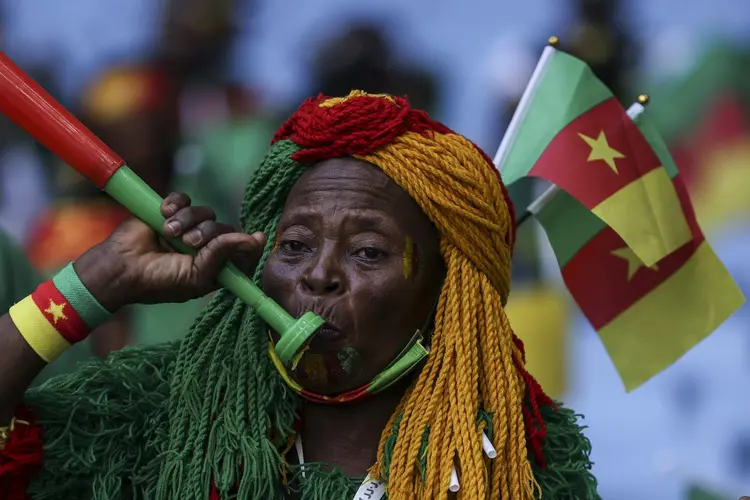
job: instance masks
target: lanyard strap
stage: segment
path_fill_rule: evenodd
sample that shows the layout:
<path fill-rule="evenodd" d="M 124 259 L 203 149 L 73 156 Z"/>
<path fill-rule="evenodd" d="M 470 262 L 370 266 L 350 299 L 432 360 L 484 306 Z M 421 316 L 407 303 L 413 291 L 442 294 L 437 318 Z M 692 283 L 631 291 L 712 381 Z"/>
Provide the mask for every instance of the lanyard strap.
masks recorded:
<path fill-rule="evenodd" d="M 370 479 L 370 476 L 368 475 L 356 493 L 353 500 L 381 500 L 385 494 L 385 485 L 383 481 Z"/>
<path fill-rule="evenodd" d="M 385 485 L 383 481 L 371 479 L 369 474 L 357 491 L 353 499 L 354 500 L 381 500 L 384 496 L 386 492 Z M 304 466 L 304 457 L 301 437 L 298 433 L 295 443 L 295 450 L 300 466 Z M 305 476 L 304 467 L 302 473 L 303 479 Z"/>

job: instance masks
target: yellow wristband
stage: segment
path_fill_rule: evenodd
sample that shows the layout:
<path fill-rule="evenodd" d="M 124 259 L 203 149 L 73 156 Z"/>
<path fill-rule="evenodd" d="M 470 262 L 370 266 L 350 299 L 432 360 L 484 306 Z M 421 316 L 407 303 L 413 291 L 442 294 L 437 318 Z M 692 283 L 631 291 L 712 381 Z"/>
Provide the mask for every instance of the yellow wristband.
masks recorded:
<path fill-rule="evenodd" d="M 71 345 L 50 322 L 35 303 L 30 295 L 10 308 L 9 314 L 13 322 L 27 343 L 45 362 L 50 363 L 68 349 Z"/>

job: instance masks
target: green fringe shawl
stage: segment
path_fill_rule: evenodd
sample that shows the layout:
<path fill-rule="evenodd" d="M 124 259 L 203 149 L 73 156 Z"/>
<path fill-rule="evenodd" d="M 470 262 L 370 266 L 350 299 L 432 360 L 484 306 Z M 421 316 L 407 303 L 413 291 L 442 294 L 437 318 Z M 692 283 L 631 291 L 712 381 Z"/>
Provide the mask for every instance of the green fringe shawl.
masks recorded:
<path fill-rule="evenodd" d="M 34 500 L 61 499 L 124 500 L 157 498 L 156 485 L 169 434 L 168 407 L 170 392 L 169 376 L 175 363 L 178 350 L 176 343 L 153 346 L 133 347 L 114 354 L 104 361 L 93 361 L 83 364 L 74 373 L 51 379 L 40 387 L 29 391 L 25 403 L 36 411 L 43 429 L 45 459 L 43 470 L 32 482 L 29 492 Z M 548 469 L 535 468 L 535 476 L 541 487 L 543 499 L 598 500 L 597 483 L 591 472 L 590 445 L 577 422 L 577 415 L 560 405 L 558 409 L 544 408 L 543 415 L 547 425 L 548 435 L 544 448 Z M 307 465 L 305 479 L 301 479 L 299 467 L 287 466 L 284 474 L 292 484 L 298 484 L 297 495 L 303 500 L 351 500 L 363 478 L 348 478 L 339 471 L 329 472 Z M 282 475 L 279 471 L 279 497 L 283 496 Z"/>

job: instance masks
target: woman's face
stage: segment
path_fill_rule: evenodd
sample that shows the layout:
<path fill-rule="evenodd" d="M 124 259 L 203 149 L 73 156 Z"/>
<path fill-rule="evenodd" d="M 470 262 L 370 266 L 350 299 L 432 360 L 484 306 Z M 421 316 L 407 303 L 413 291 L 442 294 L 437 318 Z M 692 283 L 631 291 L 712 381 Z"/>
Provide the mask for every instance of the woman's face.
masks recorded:
<path fill-rule="evenodd" d="M 293 187 L 279 224 L 275 247 L 266 264 L 262 279 L 264 291 L 297 318 L 307 311 L 314 311 L 328 323 L 314 335 L 309 348 L 291 375 L 308 390 L 325 394 L 333 394 L 353 389 L 369 382 L 399 354 L 418 329 L 425 326 L 439 294 L 444 274 L 444 266 L 440 253 L 438 232 L 416 203 L 378 168 L 358 160 L 344 158 L 324 161 L 309 169 Z"/>

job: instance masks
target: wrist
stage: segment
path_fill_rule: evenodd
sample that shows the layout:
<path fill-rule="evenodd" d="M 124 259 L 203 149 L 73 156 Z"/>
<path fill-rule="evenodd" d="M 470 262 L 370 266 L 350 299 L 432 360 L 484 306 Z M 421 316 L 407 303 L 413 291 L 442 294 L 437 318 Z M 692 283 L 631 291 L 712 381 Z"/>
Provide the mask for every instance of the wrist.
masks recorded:
<path fill-rule="evenodd" d="M 112 314 L 90 293 L 71 263 L 56 274 L 53 279 L 41 283 L 33 293 L 11 307 L 9 314 L 18 331 L 35 353 L 45 362 L 50 363 L 73 345 L 87 338 L 93 329 L 111 319 Z"/>
<path fill-rule="evenodd" d="M 73 267 L 83 285 L 97 302 L 112 315 L 130 303 L 127 292 L 130 288 L 126 285 L 119 267 L 102 258 L 102 251 L 98 246 L 89 250 L 73 263 Z"/>

